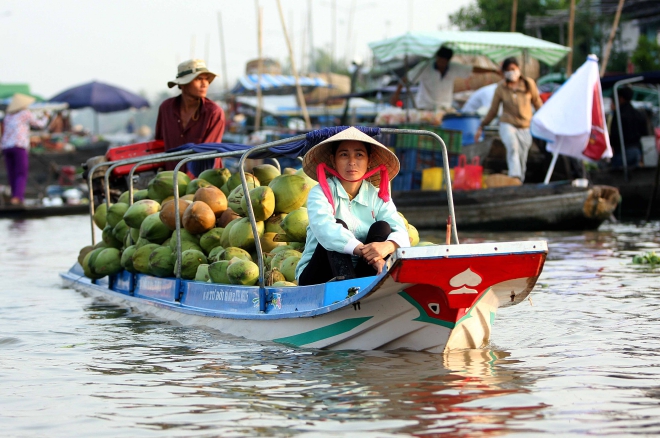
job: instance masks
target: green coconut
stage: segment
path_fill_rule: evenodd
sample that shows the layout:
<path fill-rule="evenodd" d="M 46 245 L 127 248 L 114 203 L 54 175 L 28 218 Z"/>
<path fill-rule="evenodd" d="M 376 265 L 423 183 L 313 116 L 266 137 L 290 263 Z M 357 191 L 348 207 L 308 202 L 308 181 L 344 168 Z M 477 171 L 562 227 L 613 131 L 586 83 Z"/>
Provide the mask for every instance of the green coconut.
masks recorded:
<path fill-rule="evenodd" d="M 295 175 L 281 175 L 272 180 L 269 186 L 273 191 L 275 195 L 275 212 L 282 213 L 288 213 L 301 207 L 306 202 L 309 191 L 312 186 L 303 176 Z"/>
<path fill-rule="evenodd" d="M 403 221 L 405 226 L 408 226 L 408 221 L 405 217 L 401 212 L 397 212 L 399 216 L 400 216 Z"/>
<path fill-rule="evenodd" d="M 235 258 L 244 260 L 253 261 L 252 255 L 246 251 L 240 248 L 234 247 L 227 247 L 224 252 L 221 252 L 218 256 L 218 260 L 225 260 L 229 261 Z"/>
<path fill-rule="evenodd" d="M 118 273 L 122 270 L 121 261 L 121 254 L 119 250 L 115 248 L 106 248 L 98 254 L 94 263 L 94 270 L 96 274 L 105 276 L 108 275 L 113 275 Z"/>
<path fill-rule="evenodd" d="M 266 286 L 270 286 L 280 281 L 285 281 L 286 279 L 283 274 L 279 270 L 275 269 L 276 270 L 270 270 L 265 273 L 265 284 Z"/>
<path fill-rule="evenodd" d="M 197 250 L 193 249 L 189 249 L 182 252 L 181 273 L 181 277 L 185 279 L 191 280 L 195 278 L 197 271 L 198 266 L 202 264 L 208 264 L 206 257 L 202 251 Z M 175 273 L 177 269 L 175 264 Z"/>
<path fill-rule="evenodd" d="M 290 256 L 283 260 L 280 264 L 280 271 L 284 276 L 286 280 L 291 282 L 295 280 L 295 276 L 296 268 L 300 260 L 300 256 Z"/>
<path fill-rule="evenodd" d="M 114 228 L 123 218 L 124 214 L 125 214 L 129 207 L 127 203 L 117 203 L 110 206 L 107 213 L 106 220 L 109 225 Z"/>
<path fill-rule="evenodd" d="M 408 223 L 406 227 L 409 237 L 411 246 L 416 246 L 419 242 L 420 241 L 419 234 L 416 228 L 412 225 Z"/>
<path fill-rule="evenodd" d="M 203 179 L 199 178 L 190 181 L 186 188 L 186 195 L 192 194 L 194 195 L 196 191 L 200 188 L 206 187 L 213 186 L 213 184 Z"/>
<path fill-rule="evenodd" d="M 269 253 L 277 247 L 281 246 L 285 246 L 287 244 L 284 242 L 278 242 L 274 241 L 274 237 L 278 234 L 274 233 L 263 232 L 265 233 L 260 237 L 261 246 L 264 253 Z"/>
<path fill-rule="evenodd" d="M 297 169 L 289 167 L 287 167 L 282 170 L 282 175 L 292 174 L 296 174 L 297 173 Z"/>
<path fill-rule="evenodd" d="M 102 233 L 102 239 L 106 246 L 107 247 L 111 247 L 119 249 L 123 246 L 123 242 L 115 238 L 113 234 L 113 229 L 108 223 Z"/>
<path fill-rule="evenodd" d="M 93 246 L 89 245 L 84 247 L 79 251 L 78 259 L 77 257 L 77 259 L 78 263 L 82 266 L 83 261 L 86 255 L 94 249 Z"/>
<path fill-rule="evenodd" d="M 125 242 L 126 237 L 129 233 L 129 228 L 126 224 L 124 220 L 123 219 L 118 222 L 114 228 L 113 227 L 112 233 L 116 240 L 117 240 L 121 242 Z"/>
<path fill-rule="evenodd" d="M 140 229 L 138 228 L 129 228 L 129 233 L 133 242 L 137 242 L 137 241 L 139 238 L 139 233 Z"/>
<path fill-rule="evenodd" d="M 259 267 L 253 262 L 245 260 L 239 260 L 230 264 L 227 269 L 227 276 L 231 284 L 250 286 L 256 284 L 259 278 Z"/>
<path fill-rule="evenodd" d="M 305 242 L 307 233 L 307 227 L 309 224 L 308 213 L 306 207 L 301 207 L 289 213 L 284 219 L 281 224 L 281 228 L 284 230 L 287 237 L 287 241 L 294 242 Z"/>
<path fill-rule="evenodd" d="M 138 238 L 138 239 L 135 243 L 136 248 L 138 249 L 146 245 L 153 243 L 154 242 L 151 242 L 146 239 L 142 238 Z"/>
<path fill-rule="evenodd" d="M 93 220 L 97 227 L 102 230 L 106 227 L 107 223 L 107 204 L 104 202 L 97 207 L 96 208 L 93 216 Z"/>
<path fill-rule="evenodd" d="M 227 275 L 227 269 L 231 263 L 230 261 L 226 260 L 222 260 L 214 262 L 208 266 L 208 274 L 211 282 L 215 283 L 226 284 L 231 284 Z"/>
<path fill-rule="evenodd" d="M 129 191 L 126 191 L 122 192 L 118 200 L 118 203 L 123 203 L 128 205 L 129 203 Z"/>
<path fill-rule="evenodd" d="M 270 164 L 263 164 L 253 167 L 253 174 L 259 181 L 262 186 L 267 186 L 273 179 L 281 174 L 280 170 L 276 167 Z"/>
<path fill-rule="evenodd" d="M 92 279 L 97 279 L 102 277 L 103 275 L 96 274 L 94 270 L 94 262 L 100 253 L 107 248 L 98 248 L 91 251 L 84 257 L 82 265 L 83 270 L 86 277 Z"/>
<path fill-rule="evenodd" d="M 297 250 L 301 252 L 304 250 L 305 244 L 304 242 L 288 242 L 288 246 L 292 249 Z"/>
<path fill-rule="evenodd" d="M 274 214 L 265 221 L 265 233 L 285 234 L 284 230 L 280 226 L 281 223 L 287 215 L 286 213 L 278 213 Z"/>
<path fill-rule="evenodd" d="M 136 249 L 137 248 L 132 257 L 133 266 L 136 271 L 145 274 L 151 274 L 149 267 L 149 259 L 152 252 L 158 248 L 162 248 L 159 244 L 149 243 L 138 248 L 136 244 Z"/>
<path fill-rule="evenodd" d="M 208 253 L 207 260 L 211 263 L 220 260 L 219 257 L 225 250 L 226 249 L 221 246 L 216 246 Z"/>
<path fill-rule="evenodd" d="M 173 181 L 174 171 L 164 171 L 157 174 L 157 176 L 148 183 L 148 197 L 159 202 L 168 197 L 173 195 Z M 183 172 L 177 172 L 178 190 L 179 196 L 182 196 L 186 194 L 187 185 L 190 183 L 190 178 Z"/>
<path fill-rule="evenodd" d="M 156 201 L 150 199 L 146 199 L 135 202 L 132 206 L 130 206 L 123 217 L 124 220 L 129 227 L 139 229 L 144 219 L 153 214 L 159 212 L 160 208 L 160 204 Z"/>
<path fill-rule="evenodd" d="M 152 251 L 148 259 L 149 272 L 153 275 L 160 277 L 173 277 L 174 261 L 173 252 L 171 248 L 164 246 L 160 246 Z"/>
<path fill-rule="evenodd" d="M 141 224 L 139 236 L 150 241 L 151 242 L 161 244 L 172 235 L 172 231 L 161 221 L 159 214 L 153 214 L 146 217 Z"/>
<path fill-rule="evenodd" d="M 292 282 L 286 281 L 279 281 L 275 283 L 271 286 L 274 287 L 280 288 L 283 287 L 293 287 L 297 286 L 297 284 Z"/>
<path fill-rule="evenodd" d="M 208 231 L 202 235 L 199 240 L 200 245 L 206 254 L 209 254 L 212 249 L 216 247 L 221 246 L 221 239 L 224 228 L 217 227 Z"/>
<path fill-rule="evenodd" d="M 244 196 L 243 186 L 235 187 L 227 197 L 228 208 L 229 208 L 236 213 L 242 216 L 246 216 L 246 211 L 243 209 L 241 204 L 243 200 Z"/>
<path fill-rule="evenodd" d="M 123 252 L 120 261 L 121 266 L 126 270 L 133 273 L 138 273 L 133 266 L 132 258 L 137 248 L 133 245 L 126 248 Z"/>
<path fill-rule="evenodd" d="M 251 204 L 252 206 L 256 221 L 263 221 L 268 218 L 273 214 L 275 206 L 275 196 L 273 191 L 267 186 L 260 186 L 253 189 L 249 192 Z M 247 216 L 248 212 L 246 198 L 244 196 L 241 200 L 241 208 Z"/>
<path fill-rule="evenodd" d="M 107 246 L 106 243 L 101 240 L 102 241 L 97 242 L 93 247 L 93 249 L 104 248 L 108 247 Z"/>
<path fill-rule="evenodd" d="M 142 189 L 140 190 L 134 191 L 133 196 L 133 201 L 135 202 L 140 201 L 146 199 L 148 199 L 148 190 L 146 189 Z"/>
<path fill-rule="evenodd" d="M 225 226 L 220 240 L 221 246 L 225 247 L 229 247 L 231 246 L 229 237 L 231 229 L 236 223 L 242 219 L 240 218 L 236 218 L 230 222 Z"/>
<path fill-rule="evenodd" d="M 238 247 L 249 251 L 255 248 L 255 238 L 249 218 L 243 218 L 238 220 L 236 224 L 231 229 L 229 233 L 229 242 L 231 247 Z M 258 222 L 256 223 L 258 234 L 257 239 L 263 235 L 264 227 L 263 222 Z"/>
<path fill-rule="evenodd" d="M 301 176 L 306 179 L 307 182 L 313 187 L 319 183 L 315 180 L 311 178 L 305 173 L 304 169 L 300 168 L 302 169 L 297 170 L 295 174 Z"/>
<path fill-rule="evenodd" d="M 233 191 L 236 187 L 241 186 L 240 172 L 237 172 L 232 175 L 227 182 L 227 188 L 229 192 Z M 248 189 L 251 189 L 261 185 L 259 180 L 252 174 L 248 173 L 245 173 L 245 176 L 248 187 Z"/>
<path fill-rule="evenodd" d="M 300 258 L 302 255 L 300 252 L 290 249 L 281 251 L 274 255 L 273 255 L 270 266 L 271 270 L 276 269 L 282 271 L 281 267 L 283 261 L 290 257 L 296 257 Z"/>
<path fill-rule="evenodd" d="M 436 245 L 432 242 L 428 241 L 421 241 L 415 246 L 419 247 L 432 246 Z"/>
<path fill-rule="evenodd" d="M 194 280 L 197 281 L 204 282 L 208 282 L 210 279 L 209 272 L 209 264 L 200 264 L 197 269 L 196 274 Z"/>
<path fill-rule="evenodd" d="M 225 185 L 231 176 L 231 174 L 229 170 L 225 168 L 219 169 L 208 169 L 202 172 L 198 177 L 199 178 L 209 182 L 216 187 L 221 189 L 223 185 Z"/>

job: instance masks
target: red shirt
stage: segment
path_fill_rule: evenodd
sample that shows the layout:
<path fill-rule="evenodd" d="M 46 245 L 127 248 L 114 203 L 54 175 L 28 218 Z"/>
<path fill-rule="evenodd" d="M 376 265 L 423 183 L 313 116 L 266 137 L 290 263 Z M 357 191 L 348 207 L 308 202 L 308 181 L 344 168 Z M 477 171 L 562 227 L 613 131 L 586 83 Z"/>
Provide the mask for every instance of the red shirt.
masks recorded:
<path fill-rule="evenodd" d="M 160 106 L 156 123 L 155 140 L 164 140 L 165 151 L 189 143 L 217 143 L 221 142 L 225 126 L 225 118 L 224 111 L 215 103 L 207 98 L 203 99 L 197 120 L 190 119 L 185 128 L 182 126 L 180 114 L 181 96 L 165 100 Z"/>

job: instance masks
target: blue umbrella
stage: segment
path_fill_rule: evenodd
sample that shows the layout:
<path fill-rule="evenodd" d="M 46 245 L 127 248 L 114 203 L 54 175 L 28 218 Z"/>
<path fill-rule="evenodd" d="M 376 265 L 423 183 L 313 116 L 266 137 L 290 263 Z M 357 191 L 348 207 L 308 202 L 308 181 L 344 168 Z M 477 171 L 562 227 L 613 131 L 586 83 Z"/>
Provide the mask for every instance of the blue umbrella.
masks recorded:
<path fill-rule="evenodd" d="M 106 113 L 126 110 L 132 108 L 141 108 L 150 106 L 147 100 L 140 96 L 118 87 L 99 82 L 95 81 L 68 89 L 51 98 L 50 102 L 64 102 L 69 104 L 69 108 L 73 109 L 77 109 L 89 107 L 100 113 Z"/>

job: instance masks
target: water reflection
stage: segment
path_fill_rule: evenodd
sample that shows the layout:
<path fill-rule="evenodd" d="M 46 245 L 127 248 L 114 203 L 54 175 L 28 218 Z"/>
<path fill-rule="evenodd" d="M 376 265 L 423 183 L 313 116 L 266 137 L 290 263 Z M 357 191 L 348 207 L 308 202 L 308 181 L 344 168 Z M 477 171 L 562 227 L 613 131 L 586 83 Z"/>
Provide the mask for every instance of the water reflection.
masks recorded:
<path fill-rule="evenodd" d="M 433 436 L 437 434 L 460 435 L 473 430 L 482 436 L 493 436 L 511 430 L 519 420 L 536 418 L 545 407 L 543 403 L 525 401 L 534 379 L 519 368 L 510 367 L 521 363 L 506 352 L 495 350 L 470 350 L 441 355 L 407 352 L 374 352 L 299 350 L 266 343 L 256 343 L 204 330 L 169 325 L 143 316 L 137 317 L 117 307 L 96 302 L 85 309 L 93 323 L 104 325 L 103 338 L 95 341 L 93 358 L 87 370 L 112 379 L 96 391 L 95 396 L 111 401 L 115 406 L 114 416 L 130 413 L 130 418 L 140 417 L 139 426 L 149 429 L 179 429 L 252 436 L 302 433 L 317 436 L 354 436 L 358 433 L 363 436 L 397 436 L 406 435 Z M 119 378 L 121 387 L 109 384 Z"/>

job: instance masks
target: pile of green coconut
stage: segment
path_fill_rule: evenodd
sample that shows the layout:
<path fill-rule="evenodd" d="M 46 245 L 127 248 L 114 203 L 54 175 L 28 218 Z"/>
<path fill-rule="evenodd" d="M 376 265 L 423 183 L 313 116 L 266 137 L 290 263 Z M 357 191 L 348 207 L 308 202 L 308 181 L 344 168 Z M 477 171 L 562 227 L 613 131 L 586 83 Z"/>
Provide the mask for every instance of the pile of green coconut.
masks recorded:
<path fill-rule="evenodd" d="M 181 233 L 181 277 L 188 280 L 235 285 L 256 285 L 259 277 L 255 247 L 255 237 L 248 217 L 246 200 L 238 172 L 231 174 L 229 169 L 208 169 L 192 180 L 183 172 L 177 172 Z M 161 171 L 148 184 L 148 188 L 134 192 L 134 203 L 129 205 L 129 192 L 122 193 L 118 202 L 108 206 L 104 203 L 96 209 L 93 220 L 102 231 L 102 241 L 93 246 L 86 246 L 80 251 L 78 260 L 88 278 L 95 279 L 119 273 L 123 270 L 160 277 L 173 277 L 178 270 L 173 171 Z M 281 173 L 274 165 L 263 164 L 253 167 L 252 173 L 245 173 L 258 232 L 258 236 L 264 256 L 265 285 L 277 287 L 296 286 L 295 271 L 303 251 L 308 223 L 306 203 L 309 190 L 317 183 L 300 170 L 287 168 Z M 413 246 L 420 243 L 417 230 L 404 219 Z"/>

